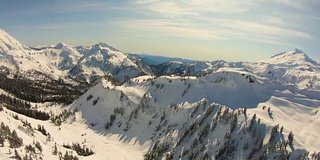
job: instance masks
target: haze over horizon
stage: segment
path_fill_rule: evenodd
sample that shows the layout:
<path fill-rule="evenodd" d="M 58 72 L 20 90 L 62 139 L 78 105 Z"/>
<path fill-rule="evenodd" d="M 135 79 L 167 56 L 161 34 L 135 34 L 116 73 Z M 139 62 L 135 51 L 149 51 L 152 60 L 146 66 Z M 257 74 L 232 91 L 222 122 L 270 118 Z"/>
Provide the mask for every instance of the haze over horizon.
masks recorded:
<path fill-rule="evenodd" d="M 61 0 L 51 1 L 29 0 L 31 1 L 3 0 L 0 6 L 0 27 L 17 39 L 28 46 L 43 44 L 55 44 L 62 42 L 72 45 L 91 45 L 100 42 L 104 42 L 124 52 L 131 53 L 145 53 L 165 56 L 186 58 L 197 60 L 212 60 L 221 59 L 231 61 L 254 61 L 264 59 L 282 51 L 287 51 L 296 48 L 301 49 L 316 61 L 320 62 L 320 35 L 319 31 L 320 25 L 320 2 L 316 0 L 297 1 L 283 0 L 259 0 L 255 1 L 233 0 L 216 1 L 212 0 L 163 1 L 159 0 L 107 1 L 97 0 L 93 1 L 75 0 L 65 1 Z"/>

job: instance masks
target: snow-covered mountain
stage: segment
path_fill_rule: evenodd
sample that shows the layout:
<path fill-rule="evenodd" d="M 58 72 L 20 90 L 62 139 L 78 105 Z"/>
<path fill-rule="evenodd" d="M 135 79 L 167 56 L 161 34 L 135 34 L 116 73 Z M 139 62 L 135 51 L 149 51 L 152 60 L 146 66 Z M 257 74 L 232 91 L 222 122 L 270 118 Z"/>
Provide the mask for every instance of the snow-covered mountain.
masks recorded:
<path fill-rule="evenodd" d="M 0 159 L 98 159 L 291 159 L 320 159 L 320 113 L 320 100 L 319 65 L 299 49 L 278 54 L 262 61 L 252 62 L 228 62 L 221 60 L 210 62 L 187 62 L 171 61 L 150 67 L 147 63 L 140 59 L 122 52 L 104 43 L 100 43 L 90 46 L 73 46 L 62 43 L 28 48 L 1 30 L 0 45 Z M 91 84 L 79 82 L 86 81 Z"/>
<path fill-rule="evenodd" d="M 104 43 L 100 43 L 89 47 L 85 47 L 81 46 L 76 47 L 78 52 L 82 55 L 77 61 L 77 64 L 69 71 L 70 75 L 75 76 L 89 77 L 91 78 L 94 76 L 102 76 L 106 74 L 110 74 L 115 78 L 121 81 L 142 75 L 150 74 L 151 76 L 152 72 L 148 65 L 143 61 L 135 57 L 119 51 L 108 45 Z"/>
<path fill-rule="evenodd" d="M 262 62 L 273 64 L 276 64 L 290 67 L 294 67 L 300 65 L 305 65 L 309 66 L 311 64 L 316 66 L 318 65 L 317 62 L 316 62 L 307 56 L 303 51 L 298 49 L 294 49 L 294 50 L 288 52 L 284 52 L 277 54 L 273 56 L 268 59 L 261 61 Z"/>
<path fill-rule="evenodd" d="M 216 73 L 210 74 L 200 78 L 193 77 L 165 76 L 158 77 L 144 76 L 133 79 L 120 86 L 116 86 L 106 80 L 91 89 L 70 106 L 74 109 L 79 110 L 79 116 L 83 118 L 86 124 L 98 133 L 108 136 L 117 135 L 119 141 L 125 143 L 139 145 L 140 147 L 148 145 L 149 149 L 144 159 L 149 159 L 169 157 L 173 159 L 199 159 L 204 158 L 227 159 L 253 159 L 257 157 L 264 159 L 296 159 L 305 155 L 306 151 L 310 151 L 309 157 L 314 151 L 318 155 L 320 144 L 318 131 L 320 124 L 319 110 L 320 102 L 320 92 L 301 90 L 291 86 L 285 86 L 267 79 L 255 76 L 247 72 L 231 70 L 220 70 Z M 293 132 L 294 140 L 292 144 L 287 138 Z M 252 105 L 250 110 L 242 108 Z M 226 106 L 220 104 L 228 104 Z"/>
<path fill-rule="evenodd" d="M 170 74 L 179 75 L 188 75 L 199 76 L 204 75 L 208 73 L 210 73 L 222 67 L 228 67 L 229 64 L 226 62 L 222 60 L 218 60 L 216 61 L 209 62 L 201 61 L 190 62 L 172 61 L 167 62 L 154 66 L 153 67 L 154 71 L 156 75 L 172 75 Z"/>
<path fill-rule="evenodd" d="M 319 81 L 320 77 L 320 65 L 310 58 L 302 51 L 298 49 L 293 50 L 288 52 L 283 52 L 274 56 L 273 56 L 268 59 L 254 63 L 247 63 L 242 66 L 249 69 L 254 73 L 261 76 L 267 77 L 272 80 L 285 84 L 292 84 L 298 86 L 296 87 L 304 88 L 320 90 L 320 85 Z"/>
<path fill-rule="evenodd" d="M 37 106 L 37 110 L 52 114 L 49 121 L 38 120 L 10 111 L 7 102 L 0 116 L 0 121 L 5 123 L 12 131 L 16 130 L 18 136 L 23 139 L 23 147 L 18 147 L 16 152 L 21 156 L 36 157 L 46 159 L 58 159 L 60 151 L 62 157 L 73 155 L 81 159 L 103 159 L 107 157 L 117 159 L 152 159 L 156 158 L 185 159 L 253 159 L 257 157 L 264 159 L 295 159 L 307 157 L 316 159 L 320 157 L 319 149 L 320 145 L 318 130 L 320 125 L 319 109 L 320 103 L 320 92 L 298 89 L 292 86 L 284 86 L 263 77 L 259 77 L 245 71 L 220 69 L 217 73 L 212 73 L 200 78 L 195 77 L 165 76 L 158 77 L 148 76 L 143 76 L 132 79 L 119 86 L 104 78 L 95 86 L 90 89 L 69 106 L 64 106 L 48 103 L 41 103 L 31 104 L 33 109 Z M 5 139 L 4 147 L 0 147 L 0 157 L 5 160 L 15 155 L 15 149 L 9 151 L 11 140 Z M 71 146 L 78 143 L 82 147 L 87 148 L 95 154 L 83 156 L 79 156 L 87 152 Z M 30 145 L 35 148 L 35 152 L 29 151 L 24 147 Z M 42 152 L 36 146 L 37 142 L 42 146 Z M 39 129 L 38 124 L 46 130 Z M 249 105 L 253 108 L 242 108 Z M 229 104 L 230 108 L 222 104 Z"/>
<path fill-rule="evenodd" d="M 12 74 L 21 71 L 37 70 L 52 76 L 56 79 L 70 76 L 83 81 L 91 82 L 105 75 L 110 75 L 119 80 L 124 81 L 142 75 L 169 75 L 173 74 L 178 75 L 189 75 L 200 76 L 214 72 L 220 68 L 239 68 L 259 76 L 267 77 L 271 80 L 283 83 L 296 85 L 303 88 L 316 89 L 320 90 L 320 84 L 318 80 L 320 76 L 320 65 L 307 56 L 303 51 L 297 49 L 287 52 L 283 52 L 264 60 L 256 62 L 228 62 L 220 60 L 210 62 L 198 61 L 191 62 L 171 61 L 152 66 L 153 69 L 144 61 L 135 56 L 124 53 L 104 43 L 99 43 L 92 46 L 72 46 L 62 43 L 52 46 L 45 46 L 30 49 L 16 40 L 1 29 L 0 43 L 1 49 L 0 61 L 2 65 L 1 70 L 6 72 L 8 67 Z"/>
<path fill-rule="evenodd" d="M 53 47 L 49 46 L 44 46 L 40 48 L 34 48 L 30 49 L 16 40 L 4 31 L 1 30 L 0 40 L 1 54 L 0 61 L 3 67 L 6 67 L 14 73 L 18 72 L 26 72 L 30 70 L 36 70 L 52 76 L 56 78 L 69 76 L 86 81 L 91 82 L 105 75 L 111 75 L 115 78 L 121 81 L 142 75 L 152 74 L 152 72 L 148 65 L 143 61 L 135 57 L 122 52 L 104 43 L 99 43 L 92 46 L 72 46 L 62 43 L 57 44 Z"/>
<path fill-rule="evenodd" d="M 4 30 L 0 29 L 0 52 L 4 52 L 12 50 L 26 50 L 30 49 L 26 46 L 22 44 L 18 41 L 12 37 L 6 32 Z"/>
<path fill-rule="evenodd" d="M 222 60 L 215 61 L 209 62 L 191 62 L 187 63 L 181 62 L 167 62 L 153 67 L 155 74 L 160 75 L 172 75 L 170 74 L 186 75 L 201 76 L 212 72 L 216 72 L 220 68 L 236 68 L 241 69 L 256 75 L 269 78 L 270 80 L 279 82 L 285 84 L 290 84 L 295 85 L 302 88 L 306 88 L 320 90 L 320 85 L 319 81 L 320 77 L 320 65 L 316 62 L 310 58 L 302 51 L 298 49 L 294 49 L 294 50 L 278 54 L 267 59 L 255 62 L 226 62 Z"/>

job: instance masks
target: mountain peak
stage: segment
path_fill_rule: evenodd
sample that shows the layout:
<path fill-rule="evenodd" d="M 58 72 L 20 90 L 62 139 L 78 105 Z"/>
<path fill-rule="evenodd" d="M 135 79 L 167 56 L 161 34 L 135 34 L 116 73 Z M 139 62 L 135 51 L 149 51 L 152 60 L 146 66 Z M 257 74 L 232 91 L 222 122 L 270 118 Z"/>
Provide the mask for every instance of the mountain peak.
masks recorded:
<path fill-rule="evenodd" d="M 105 47 L 110 49 L 111 50 L 116 51 L 120 51 L 115 48 L 107 44 L 107 43 L 100 42 L 94 45 L 96 47 L 98 47 L 98 46 L 102 48 Z"/>
<path fill-rule="evenodd" d="M 24 45 L 11 36 L 6 32 L 4 30 L 0 29 L 0 52 L 4 52 L 12 50 L 24 50 L 28 49 L 28 47 Z"/>
<path fill-rule="evenodd" d="M 67 46 L 69 45 L 66 44 L 61 42 L 59 43 L 53 48 L 58 49 L 62 49 Z"/>
<path fill-rule="evenodd" d="M 318 65 L 317 64 L 315 61 L 308 57 L 308 55 L 303 51 L 299 49 L 296 48 L 292 50 L 287 52 L 282 52 L 273 56 L 268 59 L 263 61 L 264 62 L 270 63 L 273 64 L 301 64 L 310 63 L 314 65 Z"/>
<path fill-rule="evenodd" d="M 286 56 L 298 55 L 299 54 L 305 56 L 307 55 L 300 49 L 296 48 L 290 51 L 284 51 L 280 53 L 270 57 L 270 58 L 274 58 Z"/>
<path fill-rule="evenodd" d="M 286 55 L 287 57 L 292 56 L 290 57 L 299 56 L 300 58 L 304 58 L 306 61 L 306 59 L 310 59 L 306 53 L 300 49 L 296 48 L 292 50 L 287 52 L 283 52 L 283 55 Z"/>
<path fill-rule="evenodd" d="M 305 54 L 303 51 L 297 48 L 296 48 L 292 51 L 296 54 L 303 53 Z"/>

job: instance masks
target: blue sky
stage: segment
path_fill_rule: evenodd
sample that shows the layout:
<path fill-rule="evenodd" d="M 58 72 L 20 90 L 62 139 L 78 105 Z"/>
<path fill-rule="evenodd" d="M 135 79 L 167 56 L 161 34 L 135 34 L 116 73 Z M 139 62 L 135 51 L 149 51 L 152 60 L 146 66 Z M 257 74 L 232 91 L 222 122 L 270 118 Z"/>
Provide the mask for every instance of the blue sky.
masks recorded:
<path fill-rule="evenodd" d="M 320 61 L 320 0 L 174 0 L 119 0 L 115 1 L 101 0 L 30 0 L 26 1 L 16 0 L 2 0 L 0 7 L 0 27 L 23 43 L 31 46 L 39 44 L 54 44 L 62 42 L 72 45 L 91 45 L 100 42 L 105 42 L 124 52 L 137 53 L 148 53 L 166 56 L 179 57 L 201 60 L 211 60 L 222 59 L 230 61 L 246 60 L 251 61 L 263 59 L 280 52 L 298 48 L 303 50 L 313 59 Z"/>

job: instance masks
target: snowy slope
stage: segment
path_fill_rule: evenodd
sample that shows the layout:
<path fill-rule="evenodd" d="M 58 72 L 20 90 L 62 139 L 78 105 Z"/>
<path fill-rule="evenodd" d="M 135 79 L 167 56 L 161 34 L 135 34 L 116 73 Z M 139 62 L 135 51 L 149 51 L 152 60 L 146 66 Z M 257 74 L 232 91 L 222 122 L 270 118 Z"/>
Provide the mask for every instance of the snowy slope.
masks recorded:
<path fill-rule="evenodd" d="M 293 95 L 288 95 L 288 92 L 283 95 L 279 97 L 273 96 L 266 102 L 259 104 L 257 109 L 248 110 L 252 114 L 257 114 L 257 117 L 261 118 L 261 121 L 269 125 L 274 125 L 279 124 L 284 127 L 286 132 L 289 133 L 291 130 L 295 135 L 295 146 L 298 148 L 305 148 L 310 151 L 319 151 L 320 145 L 319 135 L 317 131 L 320 131 L 320 117 L 319 113 L 320 109 L 320 103 L 319 99 L 315 99 L 311 100 L 300 95 L 289 93 Z M 270 107 L 272 112 L 272 116 L 269 116 L 267 111 L 262 109 L 263 106 Z"/>
<path fill-rule="evenodd" d="M 52 122 L 36 120 L 22 115 L 18 115 L 19 121 L 11 116 L 15 113 L 5 109 L 5 111 L 0 112 L 0 121 L 9 126 L 11 130 L 16 130 L 18 136 L 23 139 L 24 146 L 17 149 L 20 155 L 21 156 L 30 155 L 25 153 L 25 146 L 31 144 L 31 145 L 35 142 L 40 142 L 43 149 L 42 154 L 40 151 L 36 151 L 37 154 L 32 156 L 35 159 L 41 157 L 44 159 L 59 159 L 59 155 L 54 155 L 52 154 L 54 146 L 56 144 L 58 152 L 61 152 L 63 156 L 66 151 L 74 155 L 78 154 L 73 150 L 64 148 L 62 144 L 71 144 L 77 142 L 88 147 L 93 150 L 95 154 L 87 157 L 81 156 L 76 156 L 80 159 L 131 159 L 133 160 L 138 159 L 142 159 L 143 152 L 143 148 L 137 145 L 129 145 L 121 143 L 117 140 L 117 137 L 107 137 L 103 135 L 99 135 L 92 130 L 87 128 L 87 126 L 83 124 L 82 119 L 77 119 L 76 121 L 67 123 L 61 126 L 56 126 L 51 123 Z M 4 147 L 0 147 L 0 160 L 12 159 L 14 156 L 14 149 L 10 149 L 7 140 Z M 50 140 L 48 140 L 48 136 L 43 135 L 38 131 L 36 129 L 38 125 L 43 125 L 47 132 L 50 133 Z M 58 112 L 63 111 L 61 107 L 59 111 L 59 106 L 54 106 L 50 107 L 45 107 L 49 112 L 49 109 L 54 110 Z M 28 121 L 31 125 L 33 129 L 32 130 L 28 129 L 25 125 L 23 125 L 22 121 Z"/>
<path fill-rule="evenodd" d="M 149 93 L 151 97 L 157 97 L 156 99 L 157 103 L 164 105 L 169 105 L 172 103 L 178 103 L 187 102 L 192 103 L 200 100 L 205 97 L 210 103 L 215 102 L 226 105 L 232 108 L 243 107 L 256 107 L 258 102 L 269 100 L 275 89 L 282 90 L 283 88 L 281 85 L 272 83 L 271 81 L 265 78 L 259 77 L 245 71 L 222 68 L 215 72 L 199 78 L 190 76 L 191 77 L 164 76 L 153 80 L 153 77 L 149 77 L 149 80 L 133 79 L 127 84 L 124 85 L 125 88 L 135 88 L 137 84 L 142 87 Z M 243 91 L 247 91 L 240 95 L 229 97 L 224 96 L 226 95 L 232 95 Z M 247 101 L 247 99 L 252 99 L 251 101 Z"/>
<path fill-rule="evenodd" d="M 12 50 L 24 50 L 29 49 L 28 47 L 22 44 L 18 41 L 12 37 L 6 32 L 4 30 L 0 29 L 0 52 L 4 52 Z"/>
<path fill-rule="evenodd" d="M 67 151 L 77 155 L 74 151 L 64 148 L 62 144 L 70 144 L 74 142 L 81 143 L 93 150 L 94 154 L 86 157 L 77 156 L 81 159 L 143 159 L 143 155 L 149 157 L 156 153 L 160 156 L 172 156 L 174 160 L 180 157 L 198 159 L 209 157 L 220 159 L 244 159 L 250 157 L 265 157 L 269 159 L 280 159 L 276 154 L 285 153 L 276 148 L 265 155 L 261 152 L 253 150 L 261 147 L 261 150 L 267 149 L 276 144 L 284 144 L 290 131 L 294 133 L 293 145 L 286 147 L 286 153 L 291 152 L 288 159 L 295 159 L 306 151 L 317 152 L 320 146 L 318 130 L 320 125 L 320 93 L 316 91 L 302 90 L 298 89 L 293 86 L 282 86 L 265 78 L 257 77 L 247 72 L 239 70 L 221 69 L 216 73 L 210 74 L 200 78 L 192 77 L 166 76 L 160 77 L 144 76 L 135 78 L 120 86 L 116 86 L 109 81 L 104 79 L 85 93 L 69 107 L 53 105 L 49 103 L 37 104 L 39 110 L 59 114 L 64 108 L 78 111 L 59 126 L 55 125 L 49 121 L 35 120 L 19 114 L 19 121 L 10 116 L 11 111 L 7 110 L 1 112 L 0 121 L 5 123 L 12 129 L 16 129 L 18 136 L 23 138 L 25 146 L 39 140 L 43 148 L 43 152 L 36 155 L 46 159 L 58 159 L 58 155 L 52 155 L 53 148 L 56 142 L 58 151 L 63 154 Z M 32 136 L 24 127 L 21 120 L 30 122 L 34 128 L 39 124 L 44 126 L 51 136 L 51 140 L 34 129 Z M 7 141 L 4 147 L 0 147 L 0 158 L 7 159 L 15 155 L 12 148 L 10 153 Z M 245 102 L 249 100 L 252 108 L 245 115 L 243 107 L 249 103 Z M 272 129 L 279 123 L 275 138 L 271 141 Z M 213 102 L 215 101 L 230 105 L 233 109 Z M 26 153 L 22 146 L 18 151 L 21 156 Z M 268 95 L 265 99 L 252 100 L 263 96 Z M 282 126 L 284 127 L 283 132 L 279 133 Z M 232 150 L 226 149 L 233 146 Z M 254 113 L 256 118 L 252 120 Z"/>
<path fill-rule="evenodd" d="M 115 86 L 106 80 L 91 89 L 77 100 L 71 107 L 79 110 L 87 125 L 98 133 L 105 134 L 110 136 L 117 135 L 120 142 L 127 143 L 132 143 L 150 147 L 148 154 L 155 152 L 153 148 L 157 144 L 171 148 L 165 151 L 166 155 L 173 153 L 176 160 L 179 154 L 183 154 L 185 149 L 180 146 L 188 146 L 193 153 L 200 152 L 202 144 L 207 154 L 214 157 L 225 147 L 232 144 L 224 138 L 232 125 L 230 121 L 216 120 L 224 117 L 224 113 L 229 116 L 233 117 L 235 113 L 238 115 L 237 128 L 230 133 L 236 147 L 228 156 L 238 159 L 245 158 L 252 154 L 262 157 L 261 152 L 251 153 L 257 142 L 264 144 L 262 148 L 270 148 L 271 129 L 278 124 L 276 143 L 285 143 L 288 135 L 291 130 L 294 134 L 293 146 L 287 147 L 287 151 L 293 152 L 289 159 L 295 159 L 306 150 L 311 152 L 319 152 L 320 143 L 318 131 L 319 127 L 320 93 L 316 91 L 301 90 L 291 86 L 282 86 L 281 84 L 272 82 L 268 79 L 255 76 L 243 71 L 221 69 L 217 72 L 198 79 L 194 77 L 180 77 L 176 76 L 158 77 L 144 76 L 133 79 L 122 86 Z M 189 138 L 181 140 L 183 136 L 194 123 L 199 124 L 198 129 L 188 134 Z M 247 132 L 252 115 L 256 113 L 256 126 L 252 131 Z M 195 142 L 209 125 L 211 132 L 205 139 Z M 254 107 L 247 110 L 248 114 L 243 116 L 243 110 L 238 107 Z M 191 155 L 187 153 L 186 157 L 201 158 L 204 154 Z M 235 110 L 213 102 L 218 102 L 222 104 L 227 104 Z M 212 129 L 216 124 L 220 130 Z M 243 149 L 248 142 L 249 149 Z M 284 127 L 283 132 L 279 133 L 281 127 Z M 272 158 L 273 154 L 266 156 Z M 220 107 L 223 112 L 219 113 Z M 270 106 L 270 112 L 267 111 Z"/>

